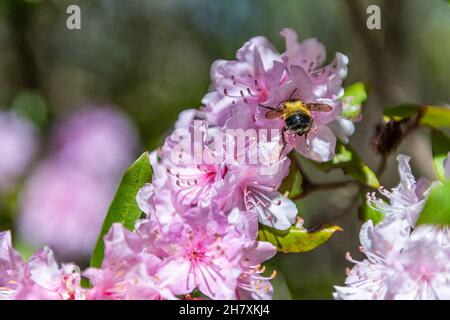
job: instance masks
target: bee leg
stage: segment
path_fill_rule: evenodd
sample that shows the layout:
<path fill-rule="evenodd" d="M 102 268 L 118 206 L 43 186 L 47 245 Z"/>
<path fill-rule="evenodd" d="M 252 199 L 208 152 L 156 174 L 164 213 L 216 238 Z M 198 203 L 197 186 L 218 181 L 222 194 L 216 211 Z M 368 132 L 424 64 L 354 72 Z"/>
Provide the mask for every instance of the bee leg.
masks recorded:
<path fill-rule="evenodd" d="M 298 88 L 295 88 L 289 97 L 289 100 L 292 99 L 292 98 L 296 92 Z"/>
<path fill-rule="evenodd" d="M 308 139 L 307 140 L 308 133 L 306 133 L 304 134 L 306 146 L 307 149 L 310 149 L 310 145 Z"/>
<path fill-rule="evenodd" d="M 282 135 L 282 139 L 283 147 L 280 153 L 280 159 L 281 157 L 281 156 L 284 152 L 287 146 L 287 142 L 286 139 L 285 134 L 287 131 L 286 127 L 283 127 L 281 134 Z"/>
<path fill-rule="evenodd" d="M 317 125 L 314 124 L 314 125 L 313 129 L 312 129 L 314 133 L 317 133 L 318 132 L 318 128 Z"/>
<path fill-rule="evenodd" d="M 273 107 L 259 104 L 258 106 L 261 107 L 271 110 L 278 110 L 278 109 Z"/>

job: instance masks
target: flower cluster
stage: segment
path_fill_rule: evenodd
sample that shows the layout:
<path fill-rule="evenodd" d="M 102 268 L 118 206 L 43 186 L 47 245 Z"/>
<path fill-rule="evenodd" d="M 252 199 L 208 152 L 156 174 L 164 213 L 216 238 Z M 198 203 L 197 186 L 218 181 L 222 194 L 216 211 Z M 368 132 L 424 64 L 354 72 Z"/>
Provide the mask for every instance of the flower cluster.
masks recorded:
<path fill-rule="evenodd" d="M 54 272 L 56 278 L 71 279 L 70 286 L 74 291 L 67 292 L 65 280 L 63 288 L 53 286 L 61 298 L 112 299 L 174 299 L 199 294 L 211 299 L 270 299 L 273 291 L 270 281 L 276 274 L 267 275 L 262 264 L 276 254 L 276 249 L 272 244 L 257 240 L 259 224 L 281 230 L 289 229 L 295 222 L 297 214 L 296 205 L 278 191 L 289 170 L 290 162 L 286 154 L 294 149 L 314 161 L 329 161 L 334 156 L 337 137 L 344 141 L 354 132 L 353 123 L 342 116 L 344 108 L 342 83 L 347 73 L 348 58 L 339 52 L 331 64 L 323 66 L 326 56 L 325 47 L 313 38 L 300 43 L 294 30 L 286 29 L 281 33 L 286 40 L 286 51 L 280 55 L 264 36 L 252 38 L 238 51 L 234 61 L 216 61 L 211 68 L 212 89 L 203 99 L 203 107 L 199 110 L 187 110 L 181 113 L 174 130 L 165 140 L 162 148 L 149 154 L 153 172 L 152 183 L 147 184 L 136 194 L 136 201 L 146 217 L 136 223 L 135 231 L 128 231 L 118 224 L 114 224 L 104 239 L 105 247 L 104 259 L 100 268 L 90 268 L 83 273 L 91 282 L 92 288 L 84 290 L 78 287 L 79 272 L 67 277 L 66 267 Z M 17 275 L 12 283 L 25 283 L 42 287 L 33 276 L 35 265 L 20 263 L 20 271 L 13 255 L 2 251 L 0 255 L 11 274 Z M 282 108 L 285 101 L 294 102 L 303 114 L 297 115 L 296 132 L 285 123 Z M 77 159 L 82 163 L 92 162 L 83 152 L 73 146 L 68 149 L 68 158 Z M 2 277 L 3 292 L 13 292 L 9 297 L 21 297 L 19 290 L 8 285 L 10 279 Z M 93 171 L 103 173 L 103 163 Z M 43 277 L 48 278 L 47 269 L 41 268 Z M 10 243 L 6 241 L 5 247 L 11 252 Z M 309 109 L 307 105 L 326 106 Z M 66 133 L 66 139 L 78 139 Z"/>
<path fill-rule="evenodd" d="M 353 123 L 342 116 L 342 112 L 345 107 L 340 99 L 343 95 L 342 83 L 347 74 L 348 57 L 338 52 L 331 64 L 322 66 L 326 59 L 326 48 L 315 39 L 308 39 L 300 43 L 297 40 L 297 34 L 292 29 L 285 29 L 280 33 L 286 39 L 286 51 L 280 55 L 264 36 L 252 38 L 237 52 L 235 61 L 218 60 L 211 67 L 212 91 L 203 98 L 204 109 L 208 122 L 229 128 L 276 128 L 282 130 L 286 124 L 279 118 L 271 119 L 267 117 L 268 109 L 264 107 L 279 108 L 285 100 L 298 99 L 305 103 L 320 103 L 330 106 L 328 112 L 312 112 L 313 126 L 309 133 L 301 136 L 291 134 L 288 130 L 284 130 L 285 140 L 287 141 L 289 150 L 294 148 L 306 157 L 318 162 L 331 160 L 335 152 L 336 136 L 345 141 L 354 131 Z"/>
<path fill-rule="evenodd" d="M 122 173 L 132 162 L 137 150 L 138 136 L 131 122 L 121 113 L 110 108 L 98 107 L 88 107 L 79 111 L 60 125 L 54 135 L 54 146 L 50 156 L 39 164 L 32 172 L 28 179 L 21 197 L 21 213 L 18 223 L 18 228 L 21 238 L 34 245 L 41 246 L 45 244 L 50 245 L 58 255 L 67 258 L 88 257 L 96 241 L 101 225 Z"/>
<path fill-rule="evenodd" d="M 330 65 L 322 66 L 325 59 L 325 48 L 313 38 L 299 44 L 294 30 L 286 29 L 281 33 L 286 39 L 287 51 L 280 55 L 264 37 L 255 37 L 238 50 L 235 61 L 216 61 L 211 68 L 212 90 L 203 99 L 204 106 L 199 110 L 186 110 L 179 117 L 173 133 L 167 137 L 161 149 L 151 153 L 150 160 L 153 170 L 152 183 L 144 186 L 137 194 L 137 202 L 147 218 L 137 224 L 135 232 L 128 232 L 116 224 L 105 239 L 105 258 L 100 269 L 90 269 L 85 273 L 94 286 L 93 298 L 127 299 L 131 298 L 164 299 L 189 295 L 196 290 L 210 299 L 270 299 L 272 292 L 271 279 L 274 275 L 267 277 L 261 264 L 276 254 L 273 244 L 257 240 L 258 223 L 280 230 L 289 229 L 297 218 L 297 206 L 278 191 L 289 170 L 290 162 L 285 153 L 295 148 L 304 155 L 316 161 L 328 161 L 334 156 L 337 132 L 351 134 L 353 124 L 340 117 L 344 106 L 340 99 L 343 95 L 342 82 L 346 75 L 348 58 L 339 53 Z M 295 99 L 303 104 L 328 105 L 327 112 L 310 112 L 313 123 L 310 133 L 300 136 L 283 129 L 285 125 L 281 118 L 266 117 L 266 113 L 279 107 L 282 102 Z M 244 132 L 257 134 L 238 135 Z M 269 135 L 266 129 L 273 129 Z"/>
<path fill-rule="evenodd" d="M 347 259 L 356 264 L 348 273 L 345 287 L 335 287 L 336 292 L 333 296 L 337 299 L 420 299 L 450 299 L 450 231 L 448 227 L 426 225 L 416 226 L 416 222 L 421 212 L 430 189 L 438 182 L 431 184 L 423 178 L 416 182 L 409 165 L 409 157 L 401 155 L 397 157 L 399 162 L 400 184 L 391 191 L 381 188 L 380 192 L 388 199 L 389 203 L 376 198 L 374 194 L 368 194 L 368 200 L 372 207 L 384 215 L 384 219 L 378 224 L 374 226 L 371 219 L 362 226 L 360 234 L 361 245 L 360 250 L 367 258 L 362 261 L 356 261 L 347 253 Z M 450 172 L 447 158 L 446 172 L 448 177 Z"/>

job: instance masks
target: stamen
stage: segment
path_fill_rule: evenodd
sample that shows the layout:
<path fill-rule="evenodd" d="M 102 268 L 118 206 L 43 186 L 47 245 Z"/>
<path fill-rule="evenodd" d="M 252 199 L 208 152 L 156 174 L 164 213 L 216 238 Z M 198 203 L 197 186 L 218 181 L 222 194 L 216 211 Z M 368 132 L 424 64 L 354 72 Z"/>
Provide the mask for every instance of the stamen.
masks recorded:
<path fill-rule="evenodd" d="M 345 269 L 345 273 L 347 276 L 350 275 L 350 271 L 351 272 L 350 268 L 346 267 Z"/>
<path fill-rule="evenodd" d="M 348 251 L 345 255 L 346 260 L 355 264 L 359 264 L 360 262 L 353 259 Z"/>

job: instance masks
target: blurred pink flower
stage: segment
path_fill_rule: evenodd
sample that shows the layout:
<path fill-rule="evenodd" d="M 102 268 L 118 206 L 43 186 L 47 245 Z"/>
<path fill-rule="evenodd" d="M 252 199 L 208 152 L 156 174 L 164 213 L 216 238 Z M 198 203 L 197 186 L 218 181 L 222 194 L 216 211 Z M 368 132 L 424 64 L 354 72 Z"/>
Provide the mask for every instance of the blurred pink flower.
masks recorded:
<path fill-rule="evenodd" d="M 105 178 L 113 184 L 117 183 L 126 168 L 131 165 L 137 155 L 138 147 L 138 135 L 134 126 L 129 118 L 124 114 L 110 107 L 85 107 L 77 112 L 66 121 L 61 124 L 55 134 L 56 146 L 56 156 L 68 166 L 72 166 L 77 170 L 95 177 Z"/>
<path fill-rule="evenodd" d="M 13 112 L 3 111 L 0 114 L 0 192 L 4 192 L 19 179 L 23 175 L 25 170 L 30 163 L 37 150 L 38 140 L 38 133 L 32 124 L 17 116 Z"/>
<path fill-rule="evenodd" d="M 71 118 L 60 126 L 56 133 L 56 149 L 31 173 L 21 197 L 21 213 L 18 226 L 21 237 L 33 246 L 50 245 L 60 257 L 76 259 L 89 257 L 96 240 L 116 188 L 124 171 L 135 159 L 138 140 L 137 133 L 128 118 L 117 110 L 98 107 L 99 108 L 86 108 L 79 111 Z"/>
<path fill-rule="evenodd" d="M 22 194 L 21 205 L 21 213 L 18 223 L 18 229 L 22 238 L 32 245 L 37 247 L 47 244 L 54 248 L 57 254 L 66 257 L 78 258 L 79 256 L 88 257 L 97 239 L 102 223 L 114 194 L 110 185 L 77 171 L 61 162 L 49 160 L 40 164 L 28 179 L 26 187 Z"/>

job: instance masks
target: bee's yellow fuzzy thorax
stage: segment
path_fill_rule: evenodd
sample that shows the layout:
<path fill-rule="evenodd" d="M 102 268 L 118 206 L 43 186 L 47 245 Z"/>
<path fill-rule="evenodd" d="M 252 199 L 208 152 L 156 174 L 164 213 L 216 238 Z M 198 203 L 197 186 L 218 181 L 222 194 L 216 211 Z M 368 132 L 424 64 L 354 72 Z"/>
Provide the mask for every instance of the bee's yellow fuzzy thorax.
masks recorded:
<path fill-rule="evenodd" d="M 283 107 L 283 116 L 284 120 L 294 113 L 305 113 L 309 115 L 310 115 L 310 112 L 308 108 L 303 104 L 301 100 L 292 100 L 284 102 Z"/>

